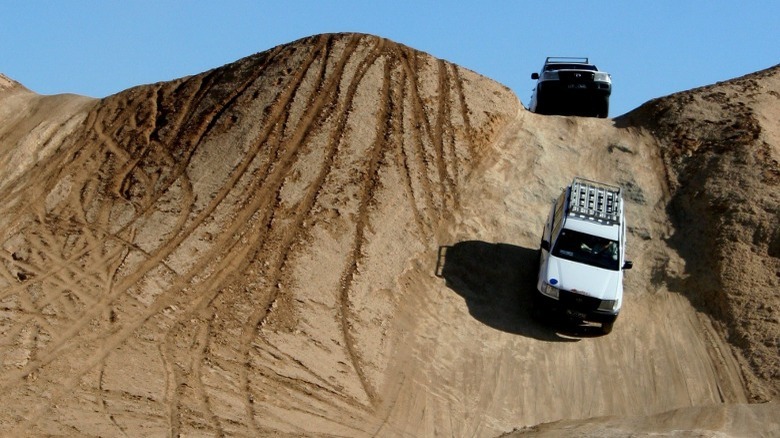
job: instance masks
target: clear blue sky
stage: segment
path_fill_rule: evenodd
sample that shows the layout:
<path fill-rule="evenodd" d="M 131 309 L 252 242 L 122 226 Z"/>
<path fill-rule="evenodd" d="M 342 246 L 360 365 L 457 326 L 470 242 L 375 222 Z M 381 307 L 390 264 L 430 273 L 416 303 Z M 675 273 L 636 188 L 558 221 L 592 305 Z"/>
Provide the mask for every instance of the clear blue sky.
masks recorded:
<path fill-rule="evenodd" d="M 610 117 L 622 114 L 653 98 L 751 73 L 780 63 L 780 0 L 704 1 L 667 0 L 639 1 L 624 0 L 576 1 L 417 1 L 397 0 L 375 1 L 286 1 L 60 0 L 0 0 L 0 72 L 41 94 L 74 93 L 101 98 L 136 85 L 163 81 L 198 73 L 303 37 L 328 32 L 361 32 L 388 38 L 468 68 L 510 87 L 527 106 L 533 84 L 529 74 L 540 67 L 546 56 L 587 56 L 602 69 L 612 73 L 613 83 Z"/>

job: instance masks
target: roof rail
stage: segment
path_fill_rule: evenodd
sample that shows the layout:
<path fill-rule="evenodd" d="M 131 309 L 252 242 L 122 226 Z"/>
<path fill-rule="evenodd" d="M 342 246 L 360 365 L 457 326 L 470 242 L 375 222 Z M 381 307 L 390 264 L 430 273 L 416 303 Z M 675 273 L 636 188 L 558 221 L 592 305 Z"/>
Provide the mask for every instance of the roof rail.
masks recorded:
<path fill-rule="evenodd" d="M 610 225 L 615 224 L 620 222 L 622 195 L 620 187 L 588 180 L 580 177 L 575 177 L 572 183 L 569 202 L 569 210 L 571 214 L 579 215 L 580 217 L 590 219 Z"/>
<path fill-rule="evenodd" d="M 581 63 L 588 64 L 589 62 L 588 57 L 547 57 L 545 63 L 568 62 Z"/>

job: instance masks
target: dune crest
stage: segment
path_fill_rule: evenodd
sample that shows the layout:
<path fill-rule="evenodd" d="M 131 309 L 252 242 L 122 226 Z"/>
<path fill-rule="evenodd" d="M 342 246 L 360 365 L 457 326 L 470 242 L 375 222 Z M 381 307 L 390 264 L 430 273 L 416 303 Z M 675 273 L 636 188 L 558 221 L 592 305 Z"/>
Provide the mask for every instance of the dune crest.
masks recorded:
<path fill-rule="evenodd" d="M 778 394 L 777 363 L 778 256 L 777 186 L 777 69 L 655 100 L 615 121 L 529 114 L 511 90 L 476 73 L 389 40 L 363 34 L 327 34 L 301 39 L 191 77 L 132 88 L 100 100 L 71 95 L 41 96 L 0 75 L 0 258 L 0 381 L 5 395 L 0 414 L 0 434 L 308 436 L 495 436 L 543 423 L 608 416 L 651 418 L 668 411 L 721 406 L 739 428 L 723 428 L 721 415 L 669 414 L 685 428 L 734 433 L 751 430 L 752 419 L 766 419 L 769 409 L 743 403 L 770 400 Z M 529 317 L 539 235 L 552 196 L 576 174 L 626 186 L 630 231 L 629 252 L 637 268 L 627 276 L 625 310 L 609 337 L 537 323 Z M 703 219 L 711 232 L 703 231 L 689 216 Z"/>

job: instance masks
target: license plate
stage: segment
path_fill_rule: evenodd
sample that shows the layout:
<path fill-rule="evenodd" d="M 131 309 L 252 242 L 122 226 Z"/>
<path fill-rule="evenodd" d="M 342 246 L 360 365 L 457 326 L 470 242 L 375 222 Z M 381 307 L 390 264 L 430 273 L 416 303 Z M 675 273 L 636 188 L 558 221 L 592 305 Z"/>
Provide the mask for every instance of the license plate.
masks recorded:
<path fill-rule="evenodd" d="M 568 88 L 573 89 L 583 89 L 587 88 L 587 85 L 585 84 L 570 84 L 569 83 Z"/>
<path fill-rule="evenodd" d="M 586 318 L 586 313 L 576 311 L 568 309 L 566 311 L 566 314 L 575 318 L 584 319 Z"/>

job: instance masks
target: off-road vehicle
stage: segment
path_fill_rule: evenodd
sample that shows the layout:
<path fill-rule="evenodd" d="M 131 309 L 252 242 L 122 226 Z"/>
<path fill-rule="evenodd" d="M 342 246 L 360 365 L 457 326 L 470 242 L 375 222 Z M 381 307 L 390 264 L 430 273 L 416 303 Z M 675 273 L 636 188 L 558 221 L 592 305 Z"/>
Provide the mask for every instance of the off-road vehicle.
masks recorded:
<path fill-rule="evenodd" d="M 550 115 L 569 115 L 607 118 L 609 110 L 609 99 L 611 92 L 611 76 L 607 73 L 599 70 L 595 65 L 590 63 L 588 58 L 556 57 L 547 57 L 541 71 L 532 73 L 531 78 L 537 81 L 530 100 L 529 110 L 536 113 Z"/>
<path fill-rule="evenodd" d="M 534 306 L 537 314 L 548 315 L 552 311 L 579 321 L 600 323 L 603 333 L 610 333 L 621 308 L 623 297 L 623 271 L 632 267 L 632 262 L 625 260 L 626 230 L 621 187 L 575 177 L 570 186 L 565 188 L 553 204 L 543 232 L 540 247 L 540 260 Z"/>

